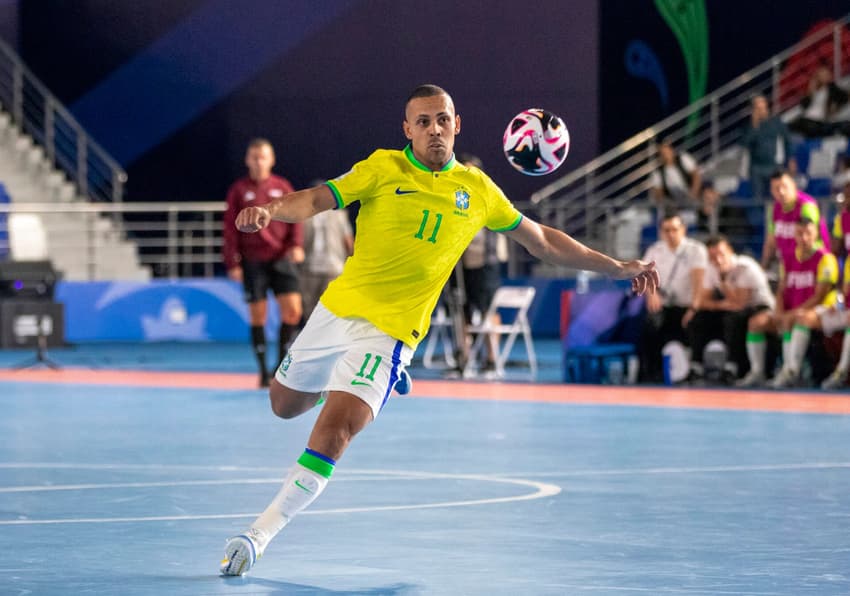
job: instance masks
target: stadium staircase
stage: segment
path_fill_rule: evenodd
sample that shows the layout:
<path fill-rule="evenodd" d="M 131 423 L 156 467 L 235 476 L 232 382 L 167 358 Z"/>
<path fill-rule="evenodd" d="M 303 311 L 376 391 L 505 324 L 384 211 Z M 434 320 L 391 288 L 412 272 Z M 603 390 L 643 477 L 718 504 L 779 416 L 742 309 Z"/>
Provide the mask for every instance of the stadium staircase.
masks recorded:
<path fill-rule="evenodd" d="M 657 145 L 663 139 L 670 139 L 678 150 L 690 153 L 701 166 L 705 178 L 713 180 L 716 188 L 732 200 L 742 200 L 752 206 L 747 212 L 755 230 L 763 232 L 763 207 L 754 205 L 746 176 L 748 155 L 737 145 L 750 113 L 750 99 L 757 94 L 766 95 L 774 111 L 788 121 L 797 116 L 799 100 L 805 96 L 810 76 L 817 65 L 825 64 L 833 69 L 834 80 L 842 83 L 850 74 L 850 20 L 850 15 L 816 30 L 800 42 L 742 74 L 713 92 L 631 137 L 605 153 L 536 192 L 526 202 L 516 204 L 525 212 L 578 238 L 590 245 L 625 258 L 635 257 L 636 240 L 647 228 L 654 232 L 654 221 L 639 221 L 637 206 L 648 212 L 649 177 L 657 167 Z M 802 170 L 810 179 L 807 189 L 820 199 L 827 199 L 830 192 L 829 178 L 837 155 L 847 150 L 847 139 L 841 138 L 812 141 L 799 140 L 793 149 Z M 548 277 L 569 276 L 570 270 L 525 261 L 521 250 L 515 252 L 511 266 L 513 272 L 531 271 L 537 275 Z M 630 242 L 628 247 L 622 246 L 624 237 Z"/>
<path fill-rule="evenodd" d="M 72 115 L 23 63 L 18 55 L 5 43 L 0 40 L 0 183 L 5 191 L 0 196 L 25 210 L 27 204 L 50 204 L 63 205 L 122 201 L 126 175 L 117 163 L 89 137 Z M 36 216 L 44 230 L 47 256 L 67 280 L 107 279 L 112 280 L 148 280 L 151 276 L 150 268 L 140 265 L 136 245 L 125 236 L 120 219 L 107 217 L 82 209 L 78 212 L 63 208 L 56 214 L 43 209 Z M 15 258 L 13 214 L 0 213 L 0 258 Z"/>

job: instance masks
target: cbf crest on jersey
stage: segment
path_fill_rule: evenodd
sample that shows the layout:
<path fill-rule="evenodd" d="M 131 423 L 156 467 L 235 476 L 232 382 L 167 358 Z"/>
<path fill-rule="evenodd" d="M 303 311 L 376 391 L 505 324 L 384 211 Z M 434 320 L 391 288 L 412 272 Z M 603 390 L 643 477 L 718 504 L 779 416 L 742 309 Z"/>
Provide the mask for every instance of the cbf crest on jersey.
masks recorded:
<path fill-rule="evenodd" d="M 456 207 L 461 210 L 465 210 L 469 208 L 470 200 L 470 196 L 468 192 L 463 188 L 458 188 L 455 192 Z"/>

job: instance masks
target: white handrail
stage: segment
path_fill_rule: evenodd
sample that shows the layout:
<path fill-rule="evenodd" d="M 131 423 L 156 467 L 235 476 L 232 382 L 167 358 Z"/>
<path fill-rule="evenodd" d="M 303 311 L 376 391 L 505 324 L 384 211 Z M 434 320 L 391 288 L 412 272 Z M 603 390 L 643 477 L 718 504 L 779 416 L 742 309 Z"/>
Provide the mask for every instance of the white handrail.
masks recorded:
<path fill-rule="evenodd" d="M 794 55 L 828 39 L 835 45 L 833 53 L 833 69 L 837 79 L 848 72 L 850 64 L 842 64 L 841 31 L 850 21 L 849 14 L 829 28 L 819 31 L 733 79 L 713 92 L 641 131 L 577 169 L 532 194 L 530 204 L 550 203 L 545 209 L 559 209 L 566 206 L 557 205 L 559 192 L 573 185 L 586 194 L 595 195 L 597 200 L 588 202 L 587 208 L 601 210 L 602 203 L 611 203 L 612 197 L 607 193 L 599 194 L 595 178 L 602 178 L 600 172 L 607 169 L 605 179 L 614 178 L 624 170 L 617 167 L 625 154 L 646 149 L 643 159 L 647 164 L 655 164 L 655 141 L 663 135 L 675 140 L 684 139 L 685 148 L 697 147 L 701 155 L 715 156 L 738 141 L 740 125 L 747 112 L 745 104 L 754 94 L 764 94 L 774 99 L 774 108 L 780 112 L 799 100 L 799 96 L 781 97 L 779 88 L 780 72 L 783 62 Z M 704 127 L 707 131 L 701 137 L 689 136 L 689 120 L 694 113 L 701 114 L 694 128 Z M 804 66 L 798 69 L 800 76 L 808 78 L 808 72 Z M 610 206 L 619 207 L 621 202 L 615 200 Z M 720 134 L 731 125 L 733 131 Z M 707 150 L 699 146 L 707 140 Z M 576 194 L 571 192 L 568 200 L 573 200 Z M 702 114 L 709 107 L 709 115 Z M 785 73 L 786 78 L 796 73 Z M 572 234 L 577 230 L 568 229 Z"/>
<path fill-rule="evenodd" d="M 127 174 L 115 160 L 96 142 L 90 137 L 76 119 L 32 72 L 9 45 L 0 39 L 0 105 L 9 112 L 15 125 L 43 146 L 51 165 L 65 172 L 76 185 L 80 194 L 96 201 L 122 202 Z"/>

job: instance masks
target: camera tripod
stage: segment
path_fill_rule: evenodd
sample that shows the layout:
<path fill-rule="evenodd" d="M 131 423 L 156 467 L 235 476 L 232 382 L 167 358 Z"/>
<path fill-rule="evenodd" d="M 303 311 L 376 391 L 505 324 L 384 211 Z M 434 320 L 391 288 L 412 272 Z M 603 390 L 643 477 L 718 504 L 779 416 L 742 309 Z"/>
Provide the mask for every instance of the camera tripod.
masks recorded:
<path fill-rule="evenodd" d="M 47 338 L 44 333 L 44 315 L 39 313 L 37 324 L 37 337 L 36 352 L 35 356 L 17 365 L 13 366 L 13 370 L 20 370 L 34 367 L 41 364 L 53 370 L 60 370 L 62 367 L 48 357 L 47 352 Z"/>

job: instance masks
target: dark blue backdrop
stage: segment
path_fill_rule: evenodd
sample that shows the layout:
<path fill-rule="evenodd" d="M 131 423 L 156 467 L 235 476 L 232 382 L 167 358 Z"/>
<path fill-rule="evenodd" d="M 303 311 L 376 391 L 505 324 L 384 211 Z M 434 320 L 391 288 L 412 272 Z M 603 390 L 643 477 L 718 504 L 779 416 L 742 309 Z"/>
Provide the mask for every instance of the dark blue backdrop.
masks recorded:
<path fill-rule="evenodd" d="M 679 44 L 659 7 L 692 14 L 704 11 L 707 29 L 709 91 L 793 43 L 819 19 L 840 17 L 850 10 L 847 0 L 808 0 L 796 3 L 726 0 L 548 0 L 523 4 L 510 0 L 432 0 L 426 4 L 388 0 L 245 0 L 219 0 L 27 2 L 0 0 L 0 34 L 16 37 L 26 62 L 130 171 L 129 198 L 141 200 L 212 200 L 221 198 L 232 179 L 241 174 L 244 145 L 253 135 L 269 136 L 278 147 L 280 171 L 300 187 L 315 179 L 336 176 L 377 146 L 396 147 L 404 142 L 400 129 L 403 99 L 412 87 L 427 80 L 443 85 L 454 95 L 465 124 L 457 148 L 480 154 L 493 177 L 515 198 L 524 198 L 549 180 L 524 177 L 510 169 L 501 154 L 500 139 L 507 120 L 522 107 L 541 106 L 561 113 L 572 132 L 573 144 L 564 172 L 679 108 L 688 102 L 687 71 Z M 636 49 L 652 58 L 650 77 L 627 67 L 626 53 Z"/>
<path fill-rule="evenodd" d="M 838 19 L 850 13 L 850 4 L 845 0 L 807 0 L 800 2 L 776 2 L 772 0 L 606 0 L 600 3 L 599 69 L 600 150 L 608 149 L 688 104 L 689 100 L 686 64 L 677 39 L 657 7 L 661 4 L 670 4 L 683 11 L 703 5 L 707 21 L 708 73 L 706 90 L 710 92 L 801 40 L 813 24 L 824 19 Z M 649 74 L 627 66 L 626 55 L 636 42 L 643 52 L 654 56 L 656 68 Z M 692 17 L 690 24 L 693 31 L 696 19 Z"/>
<path fill-rule="evenodd" d="M 513 197 L 525 197 L 545 182 L 523 176 L 510 169 L 501 153 L 501 136 L 510 117 L 523 108 L 541 106 L 562 114 L 575 138 L 567 169 L 596 154 L 597 0 L 551 1 L 522 5 L 506 0 L 471 1 L 433 0 L 427 4 L 387 0 L 287 1 L 176 0 L 169 2 L 105 3 L 94 0 L 79 0 L 72 3 L 22 4 L 21 49 L 26 60 L 93 133 L 130 170 L 129 197 L 146 200 L 218 200 L 234 177 L 241 174 L 245 143 L 255 135 L 269 136 L 278 148 L 279 171 L 301 187 L 314 179 L 336 176 L 377 147 L 399 147 L 405 142 L 401 130 L 404 100 L 414 85 L 433 81 L 452 92 L 464 124 L 457 148 L 482 155 L 486 167 Z"/>

